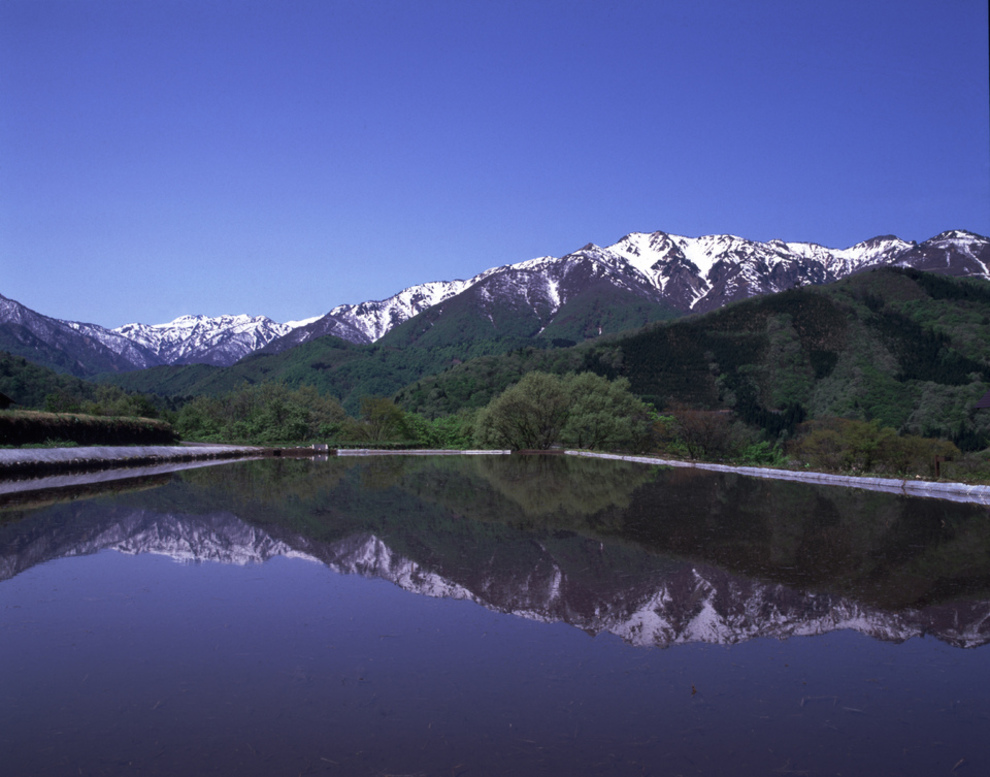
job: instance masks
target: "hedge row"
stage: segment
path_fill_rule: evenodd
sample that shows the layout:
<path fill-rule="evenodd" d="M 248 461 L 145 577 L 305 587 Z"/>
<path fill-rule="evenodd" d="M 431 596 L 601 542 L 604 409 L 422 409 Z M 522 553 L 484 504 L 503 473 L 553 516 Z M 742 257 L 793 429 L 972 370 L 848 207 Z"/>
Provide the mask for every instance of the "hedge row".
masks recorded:
<path fill-rule="evenodd" d="M 165 422 L 143 418 L 90 416 L 75 414 L 33 412 L 32 411 L 0 411 L 0 445 L 14 446 L 66 441 L 82 445 L 151 445 L 174 444 L 178 438 L 171 426 Z"/>

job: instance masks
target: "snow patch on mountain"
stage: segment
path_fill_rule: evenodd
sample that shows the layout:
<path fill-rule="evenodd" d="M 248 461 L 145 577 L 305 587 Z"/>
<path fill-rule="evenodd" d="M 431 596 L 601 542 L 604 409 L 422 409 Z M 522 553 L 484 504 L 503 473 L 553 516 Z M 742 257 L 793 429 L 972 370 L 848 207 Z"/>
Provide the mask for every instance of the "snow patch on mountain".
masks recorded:
<path fill-rule="evenodd" d="M 319 320 L 323 317 L 318 315 L 306 319 L 284 322 L 284 326 L 288 327 L 291 330 L 306 326 Z"/>
<path fill-rule="evenodd" d="M 246 355 L 263 347 L 276 338 L 286 335 L 296 327 L 279 323 L 263 316 L 242 315 L 211 317 L 200 315 L 184 315 L 166 324 L 148 325 L 137 323 L 127 324 L 112 331 L 141 345 L 157 355 L 164 363 L 173 364 L 205 363 L 228 367 Z"/>
<path fill-rule="evenodd" d="M 326 315 L 346 323 L 362 334 L 366 342 L 375 342 L 393 328 L 408 319 L 465 291 L 502 268 L 492 268 L 467 280 L 435 281 L 409 287 L 386 299 L 355 304 L 346 304 L 335 307 Z"/>
<path fill-rule="evenodd" d="M 740 239 L 730 235 L 710 235 L 694 239 L 680 236 L 672 236 L 687 260 L 697 267 L 702 278 L 709 279 L 712 271 L 716 264 L 731 255 L 732 250 L 743 243 Z"/>
<path fill-rule="evenodd" d="M 433 281 L 409 287 L 386 299 L 338 306 L 325 315 L 280 324 L 264 316 L 182 316 L 166 324 L 149 325 L 134 323 L 110 330 L 95 325 L 49 319 L 0 296 L 0 323 L 23 327 L 14 334 L 24 342 L 32 336 L 90 360 L 93 349 L 101 355 L 97 371 L 144 368 L 162 364 L 203 363 L 226 366 L 261 348 L 275 353 L 328 334 L 356 344 L 375 342 L 399 324 L 472 289 L 481 305 L 507 300 L 530 307 L 545 328 L 560 309 L 590 284 L 604 283 L 681 312 L 707 312 L 739 299 L 782 291 L 798 285 L 829 283 L 869 267 L 893 265 L 990 280 L 990 239 L 964 230 L 949 230 L 918 245 L 887 234 L 838 250 L 814 243 L 748 240 L 734 235 L 718 234 L 694 238 L 660 232 L 627 234 L 610 247 L 590 244 L 562 257 L 544 256 L 486 270 L 466 280 Z"/>
<path fill-rule="evenodd" d="M 781 291 L 799 284 L 819 284 L 833 281 L 870 266 L 894 264 L 918 245 L 889 235 L 874 238 L 843 249 L 832 249 L 813 243 L 747 240 L 734 235 L 718 234 L 694 238 L 657 231 L 650 233 L 629 233 L 613 245 L 602 247 L 591 243 L 563 257 L 544 256 L 489 269 L 465 280 L 433 281 L 409 287 L 386 299 L 339 305 L 321 317 L 270 327 L 277 334 L 255 340 L 263 344 L 284 337 L 280 350 L 329 333 L 358 344 L 375 342 L 397 325 L 468 290 L 473 288 L 483 304 L 504 296 L 520 300 L 534 309 L 542 305 L 541 315 L 553 316 L 579 288 L 579 283 L 603 279 L 618 287 L 686 312 L 711 310 L 736 299 Z M 958 251 L 971 258 L 983 276 L 990 280 L 990 241 L 978 235 L 958 230 L 933 237 L 931 250 Z M 183 359 L 194 360 L 192 346 L 181 353 Z M 160 325 L 160 338 L 166 339 L 168 325 Z M 174 359 L 175 348 L 162 358 Z M 277 327 L 289 327 L 280 336 Z"/>
<path fill-rule="evenodd" d="M 373 535 L 363 536 L 359 535 L 335 544 L 332 556 L 324 560 L 329 567 L 338 573 L 377 577 L 388 580 L 404 589 L 435 598 L 447 598 L 477 602 L 476 597 L 468 589 L 424 568 L 415 562 L 397 555 L 380 539 Z"/>

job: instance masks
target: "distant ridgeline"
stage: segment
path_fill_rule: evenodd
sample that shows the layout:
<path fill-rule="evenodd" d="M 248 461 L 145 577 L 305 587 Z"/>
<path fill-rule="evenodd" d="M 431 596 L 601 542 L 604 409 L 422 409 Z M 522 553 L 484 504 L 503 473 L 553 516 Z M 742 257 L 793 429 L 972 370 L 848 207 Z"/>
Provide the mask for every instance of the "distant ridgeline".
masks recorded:
<path fill-rule="evenodd" d="M 0 295 L 0 349 L 53 369 L 83 377 L 163 366 L 202 364 L 227 367 L 253 352 L 280 353 L 329 334 L 351 344 L 438 347 L 490 339 L 537 339 L 545 344 L 568 339 L 577 342 L 690 313 L 704 313 L 747 298 L 775 293 L 797 286 L 826 284 L 873 267 L 898 266 L 990 280 L 990 238 L 956 229 L 917 244 L 888 235 L 873 238 L 846 249 L 832 249 L 811 243 L 748 240 L 727 234 L 689 238 L 661 232 L 629 234 L 607 248 L 592 244 L 559 258 L 547 256 L 487 270 L 467 280 L 434 281 L 412 286 L 384 300 L 341 305 L 320 317 L 280 324 L 262 316 L 182 316 L 167 324 L 130 324 L 114 329 L 48 317 Z"/>
<path fill-rule="evenodd" d="M 683 238 L 663 233 L 633 234 L 606 248 L 590 245 L 559 259 L 548 257 L 489 270 L 467 281 L 429 283 L 408 289 L 387 300 L 338 307 L 322 318 L 288 325 L 250 317 L 184 317 L 170 325 L 130 325 L 114 331 L 48 318 L 0 296 L 0 349 L 14 354 L 0 365 L 0 389 L 23 407 L 43 407 L 61 396 L 63 404 L 95 399 L 94 385 L 70 378 L 66 373 L 169 399 L 162 406 L 175 408 L 197 395 L 221 395 L 249 385 L 279 381 L 290 388 L 309 386 L 340 399 L 348 413 L 357 414 L 362 396 L 394 396 L 403 408 L 432 418 L 481 407 L 527 372 L 591 371 L 608 378 L 626 377 L 633 392 L 659 409 L 677 405 L 730 410 L 773 436 L 802 420 L 834 416 L 872 420 L 911 434 L 947 437 L 976 447 L 990 430 L 990 413 L 974 414 L 971 408 L 990 386 L 990 239 L 956 230 L 917 245 L 885 236 L 839 251 L 808 244 L 748 241 L 730 236 Z M 36 365 L 45 365 L 61 375 L 38 373 Z"/>

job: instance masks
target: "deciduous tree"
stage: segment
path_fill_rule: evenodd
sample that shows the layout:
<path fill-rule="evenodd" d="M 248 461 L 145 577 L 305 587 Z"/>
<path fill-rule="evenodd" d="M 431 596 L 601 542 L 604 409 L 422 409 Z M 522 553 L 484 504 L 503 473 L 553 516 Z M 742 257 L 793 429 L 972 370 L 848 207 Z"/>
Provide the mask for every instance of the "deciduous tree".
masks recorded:
<path fill-rule="evenodd" d="M 476 420 L 476 441 L 483 446 L 544 450 L 559 442 L 584 448 L 630 448 L 643 447 L 650 433 L 650 408 L 632 395 L 625 379 L 610 381 L 594 373 L 569 374 L 563 377 L 540 372 L 530 372 L 481 410 Z"/>
<path fill-rule="evenodd" d="M 513 450 L 530 449 L 544 450 L 550 448 L 559 438 L 569 414 L 570 396 L 560 376 L 531 371 L 516 384 L 491 401 L 479 414 L 476 427 L 476 438 L 479 445 L 500 448 L 506 447 Z"/>
<path fill-rule="evenodd" d="M 594 372 L 567 375 L 563 381 L 571 399 L 568 419 L 562 431 L 562 442 L 579 448 L 602 449 L 630 449 L 643 447 L 650 433 L 650 408 L 630 392 L 628 379 L 622 378 L 610 381 Z"/>

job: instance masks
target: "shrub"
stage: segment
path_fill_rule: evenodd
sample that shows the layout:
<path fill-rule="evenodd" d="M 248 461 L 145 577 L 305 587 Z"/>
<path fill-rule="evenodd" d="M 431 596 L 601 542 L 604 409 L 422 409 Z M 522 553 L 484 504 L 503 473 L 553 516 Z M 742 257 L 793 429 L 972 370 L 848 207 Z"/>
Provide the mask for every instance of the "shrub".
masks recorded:
<path fill-rule="evenodd" d="M 431 420 L 414 413 L 406 414 L 406 424 L 413 439 L 420 447 L 440 449 L 464 449 L 470 447 L 474 440 L 474 423 L 476 411 L 463 411 L 455 415 L 443 416 Z"/>
<path fill-rule="evenodd" d="M 289 442 L 324 441 L 336 437 L 344 425 L 346 414 L 338 401 L 332 397 L 320 395 L 312 386 L 306 386 L 293 390 L 280 383 L 265 383 L 243 388 L 218 397 L 200 396 L 183 406 L 176 417 L 176 426 L 183 437 L 190 440 L 232 442 L 259 444 L 277 444 Z"/>
<path fill-rule="evenodd" d="M 675 406 L 670 410 L 676 422 L 676 435 L 686 448 L 690 458 L 711 457 L 720 458 L 730 454 L 734 446 L 733 420 L 729 412 L 696 409 L 680 406 Z"/>
<path fill-rule="evenodd" d="M 802 424 L 799 437 L 790 443 L 788 450 L 795 459 L 813 468 L 834 471 L 872 472 L 880 474 L 921 475 L 935 476 L 935 458 L 950 459 L 961 455 L 959 450 L 951 441 L 925 438 L 913 435 L 899 436 L 891 427 L 881 427 L 877 421 L 867 422 L 849 419 L 828 418 Z"/>
<path fill-rule="evenodd" d="M 755 466 L 764 465 L 781 466 L 786 462 L 787 458 L 779 443 L 774 443 L 764 440 L 747 445 L 739 455 L 739 462 L 744 465 Z"/>

